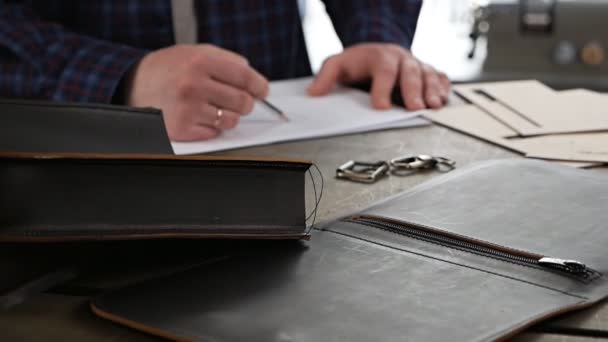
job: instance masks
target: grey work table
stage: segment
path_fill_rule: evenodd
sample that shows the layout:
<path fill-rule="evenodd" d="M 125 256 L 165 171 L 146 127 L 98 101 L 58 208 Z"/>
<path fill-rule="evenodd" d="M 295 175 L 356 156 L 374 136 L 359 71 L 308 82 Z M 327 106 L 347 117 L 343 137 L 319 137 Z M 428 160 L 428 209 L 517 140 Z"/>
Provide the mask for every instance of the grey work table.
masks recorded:
<path fill-rule="evenodd" d="M 371 185 L 353 183 L 334 179 L 335 168 L 347 159 L 356 159 L 372 161 L 389 159 L 400 155 L 427 154 L 446 156 L 456 160 L 459 168 L 477 161 L 499 158 L 522 158 L 506 150 L 445 128 L 434 126 L 400 129 L 251 148 L 227 152 L 222 154 L 245 156 L 276 156 L 312 160 L 318 165 L 325 178 L 325 188 L 317 219 L 324 220 L 364 207 L 387 196 L 397 193 L 438 175 L 438 172 L 427 172 L 405 177 L 389 177 Z M 140 265 L 132 262 L 119 263 L 74 280 L 72 291 L 38 294 L 26 302 L 7 311 L 0 311 L 0 341 L 45 341 L 49 340 L 68 341 L 152 341 L 157 339 L 106 321 L 93 315 L 87 308 L 87 291 L 73 290 L 90 287 L 104 289 L 125 285 L 144 278 L 170 272 L 170 267 L 160 262 L 170 254 L 162 249 L 149 248 L 149 262 Z M 604 302 L 586 310 L 566 315 L 540 325 L 516 337 L 515 341 L 589 341 L 588 336 L 603 336 L 608 338 L 608 305 Z M 608 173 L 606 169 L 587 171 Z"/>

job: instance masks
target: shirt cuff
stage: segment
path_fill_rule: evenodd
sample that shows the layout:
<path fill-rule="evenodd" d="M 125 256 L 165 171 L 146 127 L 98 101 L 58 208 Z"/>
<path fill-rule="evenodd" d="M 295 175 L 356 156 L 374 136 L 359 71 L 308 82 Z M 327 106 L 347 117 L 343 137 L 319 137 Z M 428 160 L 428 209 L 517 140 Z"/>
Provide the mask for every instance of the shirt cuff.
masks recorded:
<path fill-rule="evenodd" d="M 67 102 L 75 102 L 112 103 L 114 97 L 121 82 L 131 70 L 131 69 L 148 51 L 142 50 L 123 45 L 118 45 L 108 42 L 96 40 L 87 44 L 83 44 L 81 48 L 77 49 L 75 54 L 69 61 L 59 76 L 52 99 L 56 101 Z"/>

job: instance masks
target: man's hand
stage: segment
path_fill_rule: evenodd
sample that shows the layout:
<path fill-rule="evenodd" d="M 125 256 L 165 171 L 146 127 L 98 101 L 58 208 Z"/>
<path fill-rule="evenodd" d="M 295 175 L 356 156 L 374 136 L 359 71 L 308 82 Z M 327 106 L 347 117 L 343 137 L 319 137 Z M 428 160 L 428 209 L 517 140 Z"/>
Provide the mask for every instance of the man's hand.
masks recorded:
<path fill-rule="evenodd" d="M 239 121 L 240 116 L 248 113 L 252 110 L 255 98 L 265 98 L 268 93 L 268 81 L 261 75 L 249 66 L 246 59 L 232 52 L 209 45 L 178 45 L 150 53 L 142 59 L 135 69 L 127 87 L 127 104 L 131 106 L 144 107 L 156 107 L 162 110 L 169 137 L 178 141 L 201 140 L 213 138 L 222 130 L 235 127 Z"/>
<path fill-rule="evenodd" d="M 390 95 L 394 87 L 398 84 L 407 109 L 412 110 L 419 110 L 427 107 L 438 108 L 444 105 L 447 101 L 450 88 L 450 82 L 446 75 L 419 61 L 407 50 L 397 45 L 385 43 L 363 43 L 347 48 L 341 53 L 328 58 L 324 63 L 318 75 L 308 90 L 310 95 L 315 96 L 326 95 L 336 83 L 350 84 L 372 79 L 371 96 L 373 107 L 380 109 L 387 109 L 391 107 Z"/>

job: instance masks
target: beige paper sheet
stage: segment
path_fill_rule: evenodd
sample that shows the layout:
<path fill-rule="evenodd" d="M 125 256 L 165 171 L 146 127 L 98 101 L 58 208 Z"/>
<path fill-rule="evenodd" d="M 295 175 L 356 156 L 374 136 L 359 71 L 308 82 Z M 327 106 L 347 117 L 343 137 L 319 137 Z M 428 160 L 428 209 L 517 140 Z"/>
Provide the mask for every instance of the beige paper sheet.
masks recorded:
<path fill-rule="evenodd" d="M 575 161 L 581 159 L 569 159 L 559 155 L 559 150 L 554 150 L 549 147 L 547 152 L 541 148 L 547 144 L 546 138 L 552 138 L 558 140 L 560 136 L 545 136 L 532 138 L 518 139 L 507 139 L 504 137 L 512 135 L 513 131 L 508 127 L 496 120 L 485 111 L 474 105 L 467 104 L 447 107 L 440 110 L 426 112 L 424 116 L 436 123 L 443 125 L 464 133 L 477 137 L 481 139 L 504 147 L 527 156 L 542 159 L 558 160 L 557 162 L 565 165 L 582 168 L 601 165 L 601 163 L 587 161 L 583 162 Z M 538 152 L 530 154 L 529 151 L 533 151 Z M 532 139 L 528 144 L 528 139 Z"/>
<path fill-rule="evenodd" d="M 537 158 L 592 162 L 601 162 L 608 163 L 608 132 L 595 133 L 571 134 L 533 137 L 522 139 L 513 139 L 509 141 L 509 145 L 526 152 L 526 156 Z"/>
<path fill-rule="evenodd" d="M 454 87 L 456 92 L 477 106 L 481 108 L 501 122 L 513 130 L 512 135 L 520 135 L 525 132 L 538 130 L 538 126 L 529 120 L 525 118 L 500 102 L 491 99 L 477 92 L 478 91 L 485 91 L 486 88 L 490 88 L 496 83 L 484 83 L 480 84 L 473 84 L 459 85 Z M 517 81 L 515 82 L 508 82 L 510 86 L 518 89 L 528 87 L 537 87 L 538 81 Z"/>
<path fill-rule="evenodd" d="M 492 143 L 496 144 L 512 149 L 512 147 L 507 145 L 508 141 L 502 137 L 512 135 L 513 131 L 490 116 L 485 112 L 474 105 L 464 105 L 450 106 L 439 110 L 426 112 L 424 116 L 434 122 L 447 126 L 451 128 L 477 137 Z M 525 152 L 515 148 L 516 152 L 524 153 Z"/>
<path fill-rule="evenodd" d="M 521 136 L 546 135 L 560 133 L 575 133 L 608 130 L 608 97 L 591 92 L 576 91 L 567 93 L 556 92 L 539 82 L 519 83 L 505 82 L 501 84 L 492 84 L 482 85 L 481 89 L 495 98 L 500 103 L 534 123 L 538 127 L 515 127 Z"/>

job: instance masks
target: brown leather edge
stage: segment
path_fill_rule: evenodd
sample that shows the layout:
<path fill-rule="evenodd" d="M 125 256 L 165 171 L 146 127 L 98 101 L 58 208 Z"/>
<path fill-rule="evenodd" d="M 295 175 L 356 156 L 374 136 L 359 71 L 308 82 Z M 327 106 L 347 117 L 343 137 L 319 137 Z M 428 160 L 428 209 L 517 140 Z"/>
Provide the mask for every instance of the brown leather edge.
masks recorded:
<path fill-rule="evenodd" d="M 96 306 L 94 302 L 90 302 L 90 306 L 93 312 L 100 317 L 131 328 L 150 334 L 179 341 L 188 341 L 187 339 L 168 333 L 160 329 L 148 326 L 104 311 Z M 496 337 L 495 341 L 506 341 L 534 325 L 563 314 L 581 310 L 590 307 L 601 300 L 597 300 L 563 307 L 547 314 L 539 316 L 534 319 L 515 329 L 509 331 L 503 335 Z"/>
<path fill-rule="evenodd" d="M 249 157 L 227 156 L 178 155 L 162 154 L 98 154 L 76 153 L 46 153 L 24 152 L 0 152 L 0 158 L 27 159 L 73 159 L 96 160 L 164 160 L 189 161 L 235 161 L 258 162 L 269 162 L 290 163 L 312 165 L 311 161 L 304 160 L 288 159 L 265 157 Z"/>
<path fill-rule="evenodd" d="M 148 234 L 110 235 L 85 235 L 63 236 L 0 236 L 0 242 L 9 242 L 13 243 L 18 242 L 28 243 L 37 242 L 63 242 L 86 241 L 109 241 L 132 240 L 178 239 L 237 239 L 260 240 L 310 240 L 310 233 L 290 234 L 209 234 L 181 233 Z"/>
<path fill-rule="evenodd" d="M 496 337 L 496 341 L 506 341 L 512 338 L 516 335 L 531 327 L 532 326 L 552 318 L 568 313 L 581 310 L 589 307 L 593 305 L 602 300 L 603 299 L 598 300 L 578 303 L 579 304 L 570 305 L 560 308 L 546 314 L 537 317 L 527 322 L 521 326 L 507 332 L 503 335 Z"/>
<path fill-rule="evenodd" d="M 89 305 L 93 313 L 99 317 L 113 322 L 145 333 L 172 340 L 182 342 L 182 341 L 187 342 L 192 341 L 185 337 L 173 334 L 169 332 L 153 327 L 112 314 L 103 310 L 96 306 L 92 300 Z"/>

